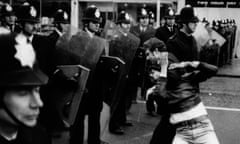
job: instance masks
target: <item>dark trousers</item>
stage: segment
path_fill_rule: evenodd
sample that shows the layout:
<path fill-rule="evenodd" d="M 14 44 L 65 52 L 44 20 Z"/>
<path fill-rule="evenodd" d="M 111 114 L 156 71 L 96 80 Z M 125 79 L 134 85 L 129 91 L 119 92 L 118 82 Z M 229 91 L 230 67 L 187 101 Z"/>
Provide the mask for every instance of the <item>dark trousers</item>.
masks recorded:
<path fill-rule="evenodd" d="M 100 144 L 100 113 L 101 111 L 102 110 L 93 108 L 90 110 L 89 106 L 86 106 L 86 104 L 84 108 L 84 106 L 80 106 L 79 110 L 77 114 L 77 117 L 72 127 L 71 125 L 70 134 L 70 144 L 83 144 L 84 140 L 84 129 L 85 125 L 84 124 L 84 120 L 85 116 L 88 116 L 88 136 L 87 140 L 88 144 Z M 89 105 L 89 103 L 87 104 Z"/>
<path fill-rule="evenodd" d="M 151 139 L 150 144 L 172 144 L 174 137 L 176 133 L 176 129 L 169 121 L 169 117 L 171 116 L 167 115 L 163 115 L 159 123 L 155 129 L 153 135 Z"/>
<path fill-rule="evenodd" d="M 166 103 L 165 103 L 163 98 L 159 95 L 150 94 L 148 97 L 148 98 L 146 102 L 146 108 L 147 112 L 157 112 L 157 113 L 162 115 L 163 114 L 165 113 Z M 156 104 L 156 108 L 154 103 L 155 101 L 157 105 Z"/>

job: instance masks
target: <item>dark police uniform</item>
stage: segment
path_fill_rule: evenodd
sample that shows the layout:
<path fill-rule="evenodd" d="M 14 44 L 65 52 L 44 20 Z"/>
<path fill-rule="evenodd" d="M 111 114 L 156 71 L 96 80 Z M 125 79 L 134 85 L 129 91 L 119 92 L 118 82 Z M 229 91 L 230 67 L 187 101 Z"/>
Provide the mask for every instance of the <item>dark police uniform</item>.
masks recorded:
<path fill-rule="evenodd" d="M 137 37 L 130 33 L 121 32 L 121 29 L 114 37 L 114 39 L 110 41 L 109 54 L 109 55 L 118 57 L 121 59 L 125 62 L 125 66 L 123 71 L 123 75 L 120 80 L 119 83 L 120 87 L 114 97 L 116 97 L 114 101 L 112 102 L 111 113 L 111 117 L 109 126 L 109 130 L 113 133 L 115 129 L 117 129 L 122 125 L 123 125 L 127 122 L 126 113 L 126 109 L 129 110 L 132 98 L 132 97 L 129 92 L 130 92 L 128 88 L 131 84 L 132 83 L 129 83 L 128 75 L 129 77 L 129 72 L 132 66 L 132 61 L 138 47 L 140 41 Z"/>
<path fill-rule="evenodd" d="M 177 29 L 174 23 L 172 26 L 170 26 L 166 23 L 163 27 L 159 27 L 156 31 L 156 32 L 155 36 L 159 39 L 161 40 L 166 44 L 168 39 L 175 33 Z M 164 17 L 167 20 L 174 20 L 175 18 L 174 11 L 170 8 L 166 10 L 166 13 Z"/>
<path fill-rule="evenodd" d="M 100 56 L 104 54 L 104 51 L 106 47 L 106 41 L 99 37 L 95 36 L 91 38 L 86 32 L 82 31 L 73 36 L 67 43 L 64 39 L 64 37 L 61 37 L 56 45 L 58 46 L 57 51 L 61 50 L 62 51 L 67 51 L 75 55 L 79 61 L 76 63 L 90 69 L 90 74 L 87 82 L 85 94 L 83 96 L 75 122 L 71 128 L 71 143 L 83 141 L 84 127 L 84 119 L 87 114 L 88 116 L 88 139 L 89 143 L 95 143 L 99 142 L 100 128 L 99 120 L 102 107 L 103 98 L 100 94 L 96 94 L 94 90 L 95 90 L 94 80 L 95 74 L 96 66 L 99 60 Z"/>
<path fill-rule="evenodd" d="M 86 86 L 86 90 L 83 96 L 75 122 L 71 128 L 70 133 L 71 136 L 70 141 L 71 144 L 79 143 L 83 143 L 84 129 L 85 128 L 84 124 L 84 120 L 87 115 L 88 117 L 88 136 L 87 140 L 88 144 L 98 144 L 101 142 L 100 137 L 100 113 L 102 109 L 103 97 L 100 93 L 95 93 L 97 92 L 95 83 L 96 79 L 95 78 L 97 74 L 96 69 L 97 64 L 100 58 L 100 56 L 105 55 L 107 44 L 105 40 L 95 35 L 91 35 L 87 32 L 81 31 L 76 34 L 72 36 L 68 44 L 61 43 L 64 48 L 75 54 L 79 57 L 79 64 L 89 69 L 90 69 L 90 74 Z M 85 11 L 83 20 L 85 24 L 89 23 L 91 21 L 98 23 L 100 23 L 100 13 L 98 9 L 94 6 L 89 6 Z"/>
<path fill-rule="evenodd" d="M 0 143 L 3 144 L 51 144 L 51 138 L 47 134 L 45 130 L 39 127 L 33 128 L 29 129 L 31 128 L 21 127 L 23 128 L 20 128 L 16 139 L 11 141 L 8 141 L 1 136 L 0 137 Z"/>

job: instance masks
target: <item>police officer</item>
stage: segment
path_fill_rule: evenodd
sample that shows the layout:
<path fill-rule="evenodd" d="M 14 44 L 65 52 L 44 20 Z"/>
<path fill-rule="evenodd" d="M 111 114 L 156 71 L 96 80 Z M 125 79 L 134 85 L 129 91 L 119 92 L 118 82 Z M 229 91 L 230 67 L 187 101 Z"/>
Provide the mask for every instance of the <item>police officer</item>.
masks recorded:
<path fill-rule="evenodd" d="M 132 33 L 140 39 L 140 44 L 133 61 L 133 66 L 131 69 L 130 74 L 129 78 L 130 77 L 132 83 L 132 87 L 130 92 L 132 95 L 133 102 L 136 103 L 137 95 L 139 89 L 141 92 L 141 96 L 143 99 L 145 94 L 144 89 L 143 82 L 145 67 L 145 58 L 146 60 L 145 53 L 145 49 L 142 47 L 144 42 L 151 38 L 155 36 L 155 30 L 153 27 L 149 26 L 149 16 L 147 10 L 144 8 L 142 8 L 139 15 L 138 16 L 139 20 L 139 24 L 135 26 L 131 27 L 130 32 Z"/>
<path fill-rule="evenodd" d="M 139 15 L 138 14 L 139 24 L 135 26 L 133 26 L 131 27 L 130 32 L 134 34 L 135 35 L 140 38 L 141 41 L 140 46 L 142 46 L 144 42 L 152 37 L 154 37 L 155 33 L 155 32 L 154 28 L 149 25 L 149 15 L 146 9 L 144 8 L 142 8 Z"/>
<path fill-rule="evenodd" d="M 1 9 L 1 25 L 0 29 L 1 27 L 0 33 L 8 32 L 12 32 L 15 31 L 16 17 L 12 7 L 8 4 L 7 3 L 3 5 Z"/>
<path fill-rule="evenodd" d="M 20 34 L 30 43 L 32 43 L 34 50 L 36 51 L 38 64 L 42 71 L 48 75 L 51 75 L 53 71 L 53 69 L 51 66 L 52 50 L 53 52 L 51 45 L 49 45 L 49 39 L 45 36 L 37 34 L 36 35 L 37 28 L 37 24 L 40 22 L 37 11 L 33 6 L 26 2 L 24 4 L 20 6 L 18 10 L 17 15 L 18 22 L 21 28 L 21 30 Z"/>
<path fill-rule="evenodd" d="M 71 128 L 70 132 L 71 136 L 70 143 L 73 144 L 78 143 L 83 143 L 84 129 L 86 129 L 86 126 L 84 126 L 84 121 L 87 115 L 89 117 L 87 122 L 88 128 L 88 136 L 87 140 L 88 144 L 95 144 L 106 143 L 100 140 L 100 114 L 102 109 L 103 101 L 104 96 L 98 93 L 96 84 L 94 81 L 96 76 L 95 72 L 97 63 L 101 55 L 106 55 L 108 50 L 106 40 L 105 40 L 96 35 L 99 31 L 99 28 L 101 20 L 100 13 L 99 9 L 94 5 L 89 5 L 84 12 L 82 21 L 83 23 L 83 31 L 80 32 L 76 38 L 75 44 L 79 45 L 73 48 L 73 52 L 79 56 L 80 60 L 80 64 L 90 69 L 91 73 L 88 79 L 86 89 L 88 90 L 84 94 L 80 106 L 75 123 Z M 81 48 L 77 47 L 81 44 Z"/>
<path fill-rule="evenodd" d="M 3 68 L 0 73 L 0 139 L 0 144 L 43 144 L 51 144 L 51 139 L 47 135 L 43 128 L 38 126 L 38 117 L 43 104 L 39 94 L 39 90 L 40 86 L 46 84 L 47 80 L 47 76 L 42 73 L 35 65 L 35 54 L 31 44 L 27 43 L 22 37 L 21 35 L 10 34 L 6 35 L 1 35 L 0 38 L 1 51 L 0 54 L 0 64 Z"/>
<path fill-rule="evenodd" d="M 82 20 L 83 24 L 83 30 L 87 32 L 88 33 L 90 37 L 92 37 L 97 34 L 98 34 L 98 33 L 100 29 L 101 18 L 100 15 L 100 10 L 94 5 L 89 6 L 86 10 L 85 13 L 85 14 Z"/>
<path fill-rule="evenodd" d="M 37 16 L 37 11 L 34 6 L 30 5 L 29 3 L 25 2 L 26 3 L 22 4 L 18 10 L 17 15 L 18 23 L 20 24 L 21 28 L 21 34 L 28 38 L 28 42 L 32 42 L 33 36 L 33 35 L 36 31 L 37 26 L 36 24 L 40 22 L 39 18 Z"/>
<path fill-rule="evenodd" d="M 154 28 L 155 28 L 156 24 L 155 26 L 155 15 L 153 11 L 149 11 L 149 25 Z"/>
<path fill-rule="evenodd" d="M 159 39 L 162 40 L 166 45 L 167 40 L 174 34 L 176 30 L 175 23 L 175 18 L 174 11 L 170 8 L 168 8 L 165 16 L 164 17 L 166 22 L 165 23 L 163 27 L 159 27 L 156 31 L 156 32 L 155 36 Z"/>
<path fill-rule="evenodd" d="M 62 9 L 58 9 L 54 15 L 54 30 L 49 36 L 49 37 L 54 44 L 55 45 L 57 41 L 60 36 L 64 36 L 62 35 L 67 31 L 67 27 L 68 28 L 70 24 L 69 17 L 68 13 Z"/>
<path fill-rule="evenodd" d="M 124 132 L 122 128 L 122 126 L 132 126 L 131 122 L 127 122 L 127 118 L 126 111 L 129 110 L 131 103 L 132 100 L 131 95 L 130 96 L 127 88 L 128 86 L 128 77 L 129 71 L 131 67 L 132 61 L 140 41 L 137 37 L 130 33 L 129 34 L 130 26 L 130 17 L 128 13 L 124 11 L 122 11 L 118 14 L 118 18 L 116 23 L 118 27 L 118 31 L 117 32 L 113 37 L 113 38 L 109 43 L 110 47 L 109 48 L 109 55 L 118 57 L 124 61 L 125 63 L 125 67 L 123 71 L 122 77 L 120 79 L 118 83 L 120 88 L 117 90 L 116 94 L 113 99 L 111 106 L 111 115 L 109 127 L 109 131 L 114 134 L 124 134 Z"/>

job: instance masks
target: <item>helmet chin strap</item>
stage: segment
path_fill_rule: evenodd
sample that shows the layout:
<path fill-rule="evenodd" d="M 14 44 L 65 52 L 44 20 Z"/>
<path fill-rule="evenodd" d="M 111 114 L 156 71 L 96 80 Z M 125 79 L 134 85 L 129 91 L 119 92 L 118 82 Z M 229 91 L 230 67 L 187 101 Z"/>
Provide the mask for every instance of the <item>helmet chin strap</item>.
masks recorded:
<path fill-rule="evenodd" d="M 3 103 L 3 108 L 14 122 L 18 124 L 19 126 L 26 127 L 30 127 L 26 125 L 22 122 L 17 119 L 13 114 L 6 106 L 3 102 L 2 105 Z"/>

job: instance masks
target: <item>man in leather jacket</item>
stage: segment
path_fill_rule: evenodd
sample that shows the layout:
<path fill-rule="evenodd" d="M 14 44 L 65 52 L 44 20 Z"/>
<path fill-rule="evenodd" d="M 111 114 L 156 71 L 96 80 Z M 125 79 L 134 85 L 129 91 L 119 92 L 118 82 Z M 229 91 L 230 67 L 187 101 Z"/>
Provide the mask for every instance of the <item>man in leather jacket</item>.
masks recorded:
<path fill-rule="evenodd" d="M 205 107 L 199 96 L 199 83 L 204 81 L 213 76 L 217 73 L 217 67 L 200 61 L 199 60 L 197 48 L 196 41 L 192 35 L 195 30 L 197 25 L 198 19 L 195 15 L 192 7 L 186 7 L 181 10 L 180 15 L 180 20 L 182 27 L 177 34 L 170 38 L 167 44 L 169 65 L 168 67 L 166 87 L 167 92 L 165 96 L 166 104 L 167 102 L 168 117 L 165 117 L 163 123 L 166 123 L 166 126 L 160 123 L 155 131 L 154 136 L 156 142 L 156 137 L 158 131 L 158 136 L 169 142 L 167 143 L 180 144 L 194 144 L 198 143 L 207 144 L 219 144 L 219 142 Z M 163 137 L 159 135 L 164 131 L 169 134 L 167 136 L 163 134 Z M 162 128 L 162 131 L 159 129 Z"/>
<path fill-rule="evenodd" d="M 186 7 L 181 10 L 180 16 L 180 20 L 183 26 L 178 33 L 174 36 L 168 41 L 167 46 L 169 54 L 169 65 L 167 79 L 167 83 L 166 87 L 167 91 L 166 100 L 168 105 L 168 109 L 170 114 L 170 123 L 173 124 L 176 129 L 176 134 L 174 138 L 173 143 L 194 143 L 215 144 L 219 144 L 218 140 L 211 122 L 209 118 L 205 107 L 198 94 L 199 90 L 199 83 L 206 80 L 217 73 L 217 67 L 200 61 L 199 60 L 196 42 L 192 35 L 196 28 L 197 23 L 199 20 L 194 14 L 193 7 Z"/>

